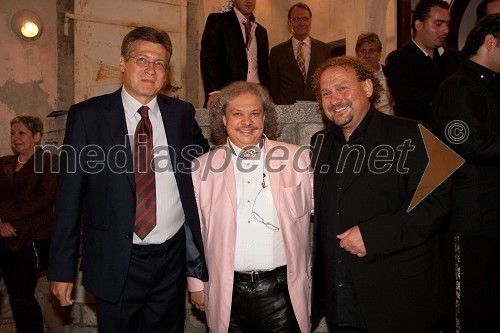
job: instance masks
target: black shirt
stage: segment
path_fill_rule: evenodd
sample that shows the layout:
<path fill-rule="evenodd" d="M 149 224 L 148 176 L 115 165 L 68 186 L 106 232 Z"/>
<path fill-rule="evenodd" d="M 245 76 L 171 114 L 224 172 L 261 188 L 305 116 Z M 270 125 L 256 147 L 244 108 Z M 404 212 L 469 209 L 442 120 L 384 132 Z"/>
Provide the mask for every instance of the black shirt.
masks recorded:
<path fill-rule="evenodd" d="M 340 218 L 338 214 L 338 201 L 342 192 L 344 182 L 362 165 L 357 165 L 359 151 L 355 148 L 363 145 L 363 138 L 374 110 L 371 108 L 358 126 L 346 141 L 343 134 L 342 128 L 334 125 L 327 131 L 326 135 L 334 135 L 334 142 L 328 158 L 329 169 L 325 177 L 320 199 L 319 216 L 318 234 L 320 242 L 320 250 L 325 261 L 334 262 L 334 265 L 324 265 L 326 297 L 326 305 L 327 317 L 333 320 L 333 324 L 340 326 L 346 326 L 357 328 L 366 329 L 366 325 L 358 302 L 350 271 L 345 263 L 352 254 L 339 247 L 340 240 L 335 236 L 354 226 L 347 225 Z"/>

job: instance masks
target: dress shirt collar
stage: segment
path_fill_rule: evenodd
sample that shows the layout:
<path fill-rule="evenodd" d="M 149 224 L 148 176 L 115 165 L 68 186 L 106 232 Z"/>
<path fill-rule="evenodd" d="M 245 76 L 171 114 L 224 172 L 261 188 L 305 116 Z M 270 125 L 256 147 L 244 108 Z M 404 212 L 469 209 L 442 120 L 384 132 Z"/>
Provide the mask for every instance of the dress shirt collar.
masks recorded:
<path fill-rule="evenodd" d="M 121 95 L 125 113 L 134 118 L 138 112 L 138 111 L 143 104 L 138 101 L 126 91 L 125 87 L 123 85 Z M 147 105 L 150 109 L 149 115 L 155 115 L 159 112 L 159 108 L 157 100 L 157 96 L 154 97 Z"/>
<path fill-rule="evenodd" d="M 308 37 L 302 41 L 309 49 L 311 45 L 311 40 L 309 35 Z M 298 47 L 298 43 L 301 42 L 294 37 L 292 37 L 292 42 L 294 46 L 294 50 L 295 49 Z"/>
<path fill-rule="evenodd" d="M 343 142 L 348 143 L 352 141 L 354 139 L 365 136 L 369 123 L 374 111 L 374 107 L 370 106 L 370 108 L 365 116 L 361 122 L 358 126 L 351 134 L 349 138 L 349 140 L 345 140 L 342 128 L 334 124 L 331 125 L 327 132 L 328 133 L 334 133 L 336 137 L 340 137 L 342 141 Z"/>
<path fill-rule="evenodd" d="M 482 84 L 486 85 L 495 80 L 499 80 L 500 74 L 493 71 L 488 68 L 481 65 L 471 60 L 466 60 L 463 65 L 464 71 L 472 73 L 473 77 L 479 81 L 481 85 Z"/>
<path fill-rule="evenodd" d="M 236 13 L 238 20 L 241 24 L 245 24 L 246 22 L 246 18 L 235 6 L 234 8 L 234 12 Z M 252 22 L 252 28 L 255 23 L 255 17 L 253 13 L 250 16 L 250 18 Z"/>

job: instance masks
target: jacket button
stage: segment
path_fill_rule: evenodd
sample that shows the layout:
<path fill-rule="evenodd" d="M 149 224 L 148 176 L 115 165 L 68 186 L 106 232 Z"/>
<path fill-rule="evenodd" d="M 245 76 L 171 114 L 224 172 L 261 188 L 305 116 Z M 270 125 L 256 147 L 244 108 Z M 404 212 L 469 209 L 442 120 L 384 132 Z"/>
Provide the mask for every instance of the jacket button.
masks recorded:
<path fill-rule="evenodd" d="M 130 232 L 128 232 L 125 234 L 126 238 L 131 238 L 132 237 L 132 233 Z"/>

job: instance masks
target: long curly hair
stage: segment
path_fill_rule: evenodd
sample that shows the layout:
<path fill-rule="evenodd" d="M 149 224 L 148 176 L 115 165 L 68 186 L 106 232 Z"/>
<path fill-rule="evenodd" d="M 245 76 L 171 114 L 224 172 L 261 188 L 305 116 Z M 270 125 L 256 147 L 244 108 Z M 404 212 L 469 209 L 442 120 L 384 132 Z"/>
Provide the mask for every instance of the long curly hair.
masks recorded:
<path fill-rule="evenodd" d="M 380 82 L 363 62 L 354 57 L 348 56 L 344 56 L 342 57 L 338 57 L 330 58 L 323 62 L 315 71 L 313 75 L 313 91 L 317 100 L 321 105 L 321 98 L 320 77 L 327 69 L 337 67 L 342 67 L 347 70 L 354 70 L 359 82 L 365 81 L 367 79 L 371 80 L 373 85 L 373 93 L 369 99 L 374 104 L 379 101 L 380 96 L 384 89 Z"/>
<path fill-rule="evenodd" d="M 275 106 L 267 90 L 260 84 L 242 81 L 237 81 L 230 84 L 221 90 L 218 98 L 210 109 L 210 118 L 211 138 L 213 143 L 217 145 L 225 144 L 228 136 L 226 128 L 223 122 L 223 116 L 225 116 L 228 103 L 237 97 L 245 93 L 253 94 L 259 98 L 262 103 L 265 118 L 264 123 L 264 134 L 270 139 L 275 139 L 277 130 L 277 116 Z"/>

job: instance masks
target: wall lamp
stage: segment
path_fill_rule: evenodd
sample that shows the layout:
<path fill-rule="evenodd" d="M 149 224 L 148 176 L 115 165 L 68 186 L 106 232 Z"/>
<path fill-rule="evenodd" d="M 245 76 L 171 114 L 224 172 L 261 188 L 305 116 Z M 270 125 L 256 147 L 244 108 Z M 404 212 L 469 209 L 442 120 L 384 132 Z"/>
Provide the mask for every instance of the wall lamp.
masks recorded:
<path fill-rule="evenodd" d="M 43 31 L 43 24 L 41 18 L 37 14 L 32 11 L 28 10 L 20 10 L 13 15 L 11 23 L 11 27 L 16 36 L 24 40 L 28 40 L 29 41 L 38 39 L 41 35 Z"/>

